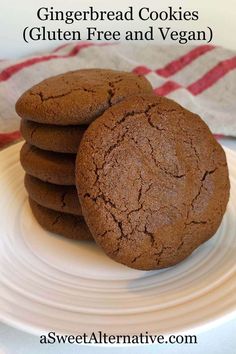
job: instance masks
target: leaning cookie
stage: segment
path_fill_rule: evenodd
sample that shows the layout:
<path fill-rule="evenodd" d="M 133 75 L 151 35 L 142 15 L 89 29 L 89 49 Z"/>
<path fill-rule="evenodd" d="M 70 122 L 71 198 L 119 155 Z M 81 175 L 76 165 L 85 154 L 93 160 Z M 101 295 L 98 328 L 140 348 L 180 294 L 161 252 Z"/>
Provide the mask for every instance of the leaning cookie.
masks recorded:
<path fill-rule="evenodd" d="M 200 117 L 188 111 L 173 101 L 163 97 L 140 96 L 133 98 L 129 98 L 111 108 L 89 126 L 82 139 L 76 161 L 76 183 L 84 217 L 95 240 L 112 259 L 133 268 L 145 270 L 158 269 L 174 265 L 189 256 L 197 247 L 215 234 L 222 220 L 229 197 L 229 179 L 225 153 Z"/>
<path fill-rule="evenodd" d="M 77 193 L 75 186 L 58 185 L 46 182 L 27 174 L 26 173 L 24 181 L 25 187 L 31 199 L 32 199 L 39 204 L 44 207 L 58 211 L 82 216 L 82 212 Z"/>
<path fill-rule="evenodd" d="M 84 69 L 70 72 L 49 78 L 36 85 L 22 95 L 16 103 L 16 111 L 20 117 L 37 122 L 42 123 L 61 125 L 74 125 L 89 124 L 100 115 L 108 108 L 127 97 L 143 93 L 152 93 L 152 86 L 145 77 L 132 73 L 101 69 Z"/>
<path fill-rule="evenodd" d="M 20 130 L 22 135 L 26 142 L 37 147 L 41 149 L 55 152 L 66 153 L 77 153 L 79 144 L 85 131 L 87 127 L 82 125 L 74 126 L 62 126 L 46 124 L 42 124 L 27 120 L 23 119 L 22 118 Z"/>
<path fill-rule="evenodd" d="M 43 181 L 61 185 L 75 185 L 75 154 L 65 154 L 42 150 L 35 147 L 27 143 L 22 146 L 20 153 L 20 161 L 22 166 L 26 173 L 35 177 Z"/>
<path fill-rule="evenodd" d="M 84 221 L 83 217 L 65 213 L 60 212 L 46 208 L 40 205 L 34 201 L 29 197 L 29 203 L 32 211 L 35 218 L 41 226 L 45 229 L 49 231 L 63 236 L 70 239 L 81 240 L 88 240 L 92 241 L 93 239 L 91 234 L 85 222 Z"/>

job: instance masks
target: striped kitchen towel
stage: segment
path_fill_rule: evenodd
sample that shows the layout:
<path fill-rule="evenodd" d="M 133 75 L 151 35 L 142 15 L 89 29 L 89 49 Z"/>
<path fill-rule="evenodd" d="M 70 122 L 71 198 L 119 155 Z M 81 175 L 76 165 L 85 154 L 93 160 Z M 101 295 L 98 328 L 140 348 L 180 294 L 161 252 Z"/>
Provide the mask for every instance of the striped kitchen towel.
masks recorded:
<path fill-rule="evenodd" d="M 18 60 L 0 60 L 0 148 L 19 138 L 19 121 L 14 108 L 16 100 L 24 91 L 45 78 L 71 70 L 83 68 L 109 68 L 119 70 L 132 71 L 146 76 L 152 84 L 156 94 L 172 98 L 193 112 L 197 113 L 206 121 L 213 133 L 236 137 L 236 56 L 234 52 L 222 48 L 205 45 L 196 47 L 182 46 L 170 46 L 130 44 L 101 44 L 94 42 L 81 42 L 63 45 L 48 53 Z"/>

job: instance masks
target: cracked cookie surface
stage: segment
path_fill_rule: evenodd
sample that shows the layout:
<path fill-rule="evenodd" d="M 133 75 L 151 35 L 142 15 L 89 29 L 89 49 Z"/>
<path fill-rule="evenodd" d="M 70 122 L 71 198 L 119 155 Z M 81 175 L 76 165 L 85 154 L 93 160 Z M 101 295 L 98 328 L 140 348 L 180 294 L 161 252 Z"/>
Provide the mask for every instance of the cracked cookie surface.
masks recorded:
<path fill-rule="evenodd" d="M 107 108 L 129 96 L 143 93 L 152 94 L 152 87 L 148 80 L 142 76 L 131 73 L 102 69 L 86 69 L 66 73 L 47 79 L 36 85 L 22 95 L 18 100 L 16 104 L 16 111 L 20 117 L 41 123 L 64 125 L 88 124 L 102 114 Z"/>
<path fill-rule="evenodd" d="M 76 154 L 65 154 L 42 150 L 25 142 L 21 149 L 20 154 L 20 161 L 22 166 L 26 173 L 39 179 L 43 181 L 61 185 L 75 185 L 75 162 Z"/>
<path fill-rule="evenodd" d="M 58 185 L 46 182 L 41 181 L 41 180 L 30 175 L 26 174 L 24 180 L 25 187 L 31 199 L 32 199 L 39 204 L 47 208 L 62 212 L 69 213 L 82 216 L 82 212 L 78 198 L 77 192 L 75 186 L 70 186 Z"/>
<path fill-rule="evenodd" d="M 51 232 L 59 234 L 65 237 L 70 239 L 81 240 L 88 240 L 93 241 L 93 238 L 83 218 L 83 217 L 71 214 L 64 213 L 46 208 L 40 205 L 30 198 L 29 199 L 29 204 L 35 218 L 42 227 L 47 230 Z"/>
<path fill-rule="evenodd" d="M 76 161 L 76 183 L 84 217 L 96 241 L 111 258 L 130 267 L 143 270 L 158 269 L 174 265 L 187 257 L 201 244 L 214 235 L 220 224 L 226 208 L 229 196 L 229 185 L 228 170 L 224 151 L 200 117 L 188 111 L 173 101 L 166 98 L 142 95 L 138 97 L 129 98 L 107 110 L 104 114 L 89 126 L 82 139 Z"/>
<path fill-rule="evenodd" d="M 78 125 L 76 126 L 62 126 L 38 123 L 23 119 L 22 118 L 20 130 L 23 137 L 28 143 L 37 147 L 41 149 L 51 151 L 63 153 L 77 153 L 79 144 L 85 131 L 87 126 Z"/>

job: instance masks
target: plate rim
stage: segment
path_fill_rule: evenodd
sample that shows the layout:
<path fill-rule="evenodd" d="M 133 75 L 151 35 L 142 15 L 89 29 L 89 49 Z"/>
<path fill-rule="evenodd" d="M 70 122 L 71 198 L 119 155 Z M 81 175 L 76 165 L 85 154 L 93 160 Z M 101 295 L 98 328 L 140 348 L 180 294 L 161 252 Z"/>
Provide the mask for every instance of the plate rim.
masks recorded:
<path fill-rule="evenodd" d="M 168 331 L 162 334 L 166 336 L 169 334 L 181 334 L 190 333 L 198 334 L 208 330 L 210 330 L 236 318 L 236 302 L 235 307 L 232 311 L 231 309 L 226 310 L 225 314 L 221 316 L 210 319 L 203 320 L 202 324 L 199 324 L 187 326 L 179 331 L 168 333 Z M 36 336 L 42 335 L 48 333 L 48 332 L 36 325 L 31 324 L 27 324 L 26 322 L 21 320 L 17 318 L 14 319 L 11 315 L 7 314 L 7 310 L 4 316 L 4 311 L 2 311 L 0 306 L 0 321 L 3 323 L 23 332 Z M 9 149 L 16 152 L 19 151 L 20 146 L 25 142 L 20 141 L 0 151 L 0 165 L 4 165 L 5 163 L 4 155 L 9 153 Z M 233 159 L 236 159 L 236 151 L 221 145 L 226 153 L 226 155 L 231 155 Z M 122 346 L 118 344 L 106 345 L 107 346 Z M 89 345 L 97 346 L 95 344 L 90 344 Z M 59 335 L 61 333 L 55 332 Z M 0 297 L 0 303 L 1 301 L 1 295 Z M 97 344 L 98 345 L 102 346 L 101 344 Z"/>

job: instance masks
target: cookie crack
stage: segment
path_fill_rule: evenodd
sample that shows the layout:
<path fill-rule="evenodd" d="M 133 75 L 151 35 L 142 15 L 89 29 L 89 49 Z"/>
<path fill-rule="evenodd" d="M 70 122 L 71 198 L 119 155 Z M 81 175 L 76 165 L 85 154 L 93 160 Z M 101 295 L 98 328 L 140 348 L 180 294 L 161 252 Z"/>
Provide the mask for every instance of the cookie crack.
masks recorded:
<path fill-rule="evenodd" d="M 151 108 L 155 107 L 159 108 L 157 107 L 161 104 L 156 104 L 158 105 L 155 105 L 146 111 L 145 113 L 147 117 L 147 120 L 150 126 L 155 129 L 159 131 L 166 131 L 166 129 L 165 128 L 161 128 L 157 125 L 154 125 L 152 121 L 151 122 L 151 117 L 149 113 Z M 166 109 L 163 111 L 159 111 L 157 108 L 158 115 L 160 115 L 160 117 L 163 117 L 164 113 L 172 113 L 176 112 L 176 109 Z"/>
<path fill-rule="evenodd" d="M 54 220 L 52 223 L 52 226 L 54 226 L 58 223 L 62 216 L 63 215 L 58 215 Z"/>
<path fill-rule="evenodd" d="M 189 219 L 189 215 L 191 210 L 194 210 L 194 205 L 201 194 L 202 190 L 204 187 L 204 182 L 206 179 L 208 175 L 214 174 L 214 173 L 218 168 L 219 167 L 215 167 L 215 168 L 209 171 L 207 169 L 204 173 L 201 179 L 201 183 L 199 189 L 197 193 L 192 200 L 190 204 L 190 207 L 187 213 L 187 215 L 185 223 L 185 229 L 188 225 L 195 224 L 205 224 L 208 222 L 204 220 L 202 221 L 192 220 L 188 221 Z"/>
<path fill-rule="evenodd" d="M 135 263 L 137 260 L 138 259 L 142 257 L 142 253 L 138 255 L 131 260 L 131 263 Z"/>
<path fill-rule="evenodd" d="M 65 198 L 68 193 L 66 192 L 64 192 L 61 196 L 61 207 L 63 210 L 66 205 Z"/>
<path fill-rule="evenodd" d="M 125 237 L 126 236 L 123 230 L 122 225 L 122 221 L 118 220 L 112 211 L 112 210 L 107 207 L 107 206 L 110 202 L 111 201 L 106 201 L 105 196 L 103 194 L 96 197 L 102 199 L 104 203 L 104 206 L 106 210 L 110 215 L 117 226 L 120 232 L 120 236 L 117 239 L 118 242 L 120 239 Z M 113 204 L 116 209 L 117 209 L 114 204 Z"/>
<path fill-rule="evenodd" d="M 129 117 L 137 115 L 142 114 L 146 115 L 151 109 L 158 106 L 160 104 L 150 104 L 146 110 L 142 110 L 138 111 L 134 110 L 128 112 L 117 121 L 117 125 L 116 123 L 113 128 L 106 126 L 106 127 L 112 131 L 114 130 L 120 125 Z M 116 118 L 113 114 L 112 112 L 110 113 Z M 140 99 L 142 98 L 141 96 Z"/>
<path fill-rule="evenodd" d="M 157 168 L 158 168 L 165 173 L 165 174 L 177 179 L 180 179 L 186 176 L 185 174 L 175 174 L 169 171 L 165 168 L 162 165 L 155 157 L 154 150 L 150 140 L 147 136 L 146 138 L 151 151 L 151 156 Z"/>
<path fill-rule="evenodd" d="M 150 238 L 151 244 L 153 248 L 153 246 L 155 241 L 154 234 L 148 231 L 147 228 L 147 224 L 145 224 L 144 228 L 144 232 L 146 236 L 147 234 Z"/>
<path fill-rule="evenodd" d="M 193 199 L 191 203 L 191 206 L 193 210 L 194 208 L 194 204 L 200 195 L 203 187 L 204 185 L 204 181 L 206 180 L 207 176 L 213 174 L 217 169 L 217 167 L 215 168 L 214 169 L 209 171 L 205 171 L 205 172 L 202 178 L 201 179 L 201 184 L 198 192 L 194 198 Z"/>
<path fill-rule="evenodd" d="M 74 88 L 63 93 L 63 94 L 48 96 L 49 97 L 44 97 L 43 93 L 41 91 L 39 92 L 31 92 L 30 94 L 34 96 L 39 96 L 41 100 L 42 103 L 46 101 L 52 100 L 54 99 L 61 98 L 67 96 L 76 91 L 82 91 L 90 93 L 96 93 L 96 91 L 94 90 L 81 87 L 77 87 L 79 88 Z"/>
<path fill-rule="evenodd" d="M 122 81 L 123 79 L 122 78 L 112 81 L 108 82 L 109 89 L 108 90 L 108 104 L 110 108 L 113 104 L 113 102 L 112 101 L 115 94 L 116 89 L 115 84 L 116 84 Z"/>
<path fill-rule="evenodd" d="M 201 160 L 196 148 L 193 143 L 193 141 L 191 137 L 189 136 L 188 135 L 189 141 L 187 140 L 183 140 L 183 142 L 189 145 L 193 152 L 196 158 L 197 169 L 200 170 L 201 170 L 199 165 L 199 161 Z M 186 134 L 187 136 L 187 132 L 184 130 L 183 130 Z"/>
<path fill-rule="evenodd" d="M 206 221 L 197 221 L 193 220 L 188 223 L 185 223 L 185 225 L 186 225 L 197 224 L 195 225 L 200 224 L 205 224 L 208 222 Z"/>
<path fill-rule="evenodd" d="M 108 150 L 106 152 L 104 156 L 104 160 L 105 160 L 102 167 L 100 169 L 102 170 L 104 167 L 106 163 L 107 159 L 107 158 L 115 148 L 119 147 L 117 146 L 119 145 L 124 141 L 125 137 L 128 132 L 128 129 L 125 130 L 125 131 L 120 137 L 117 141 L 117 142 L 110 146 Z"/>
<path fill-rule="evenodd" d="M 30 136 L 31 141 L 33 139 L 33 135 L 34 135 L 38 128 L 39 127 L 35 127 L 31 130 L 30 135 Z"/>

